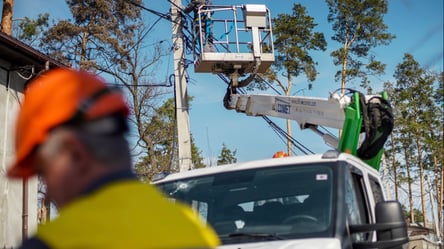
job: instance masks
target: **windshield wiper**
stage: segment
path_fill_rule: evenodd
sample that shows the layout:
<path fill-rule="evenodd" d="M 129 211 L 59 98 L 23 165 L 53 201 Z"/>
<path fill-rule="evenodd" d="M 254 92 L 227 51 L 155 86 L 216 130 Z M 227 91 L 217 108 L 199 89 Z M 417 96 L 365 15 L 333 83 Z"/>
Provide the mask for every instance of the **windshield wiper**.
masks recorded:
<path fill-rule="evenodd" d="M 277 234 L 263 233 L 232 233 L 227 236 L 231 238 L 236 237 L 242 237 L 259 238 L 273 240 L 283 240 L 286 238 L 276 235 Z"/>

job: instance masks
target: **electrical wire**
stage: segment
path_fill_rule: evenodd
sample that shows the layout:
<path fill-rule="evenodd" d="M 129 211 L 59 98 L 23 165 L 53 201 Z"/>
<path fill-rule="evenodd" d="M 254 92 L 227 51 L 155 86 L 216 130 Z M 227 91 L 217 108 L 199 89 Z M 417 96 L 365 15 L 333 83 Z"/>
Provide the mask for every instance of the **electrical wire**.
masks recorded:
<path fill-rule="evenodd" d="M 272 129 L 276 131 L 276 132 L 287 140 L 291 142 L 294 147 L 295 147 L 304 154 L 306 155 L 310 154 L 314 154 L 314 152 L 309 149 L 301 143 L 288 134 L 288 133 L 281 128 L 275 123 L 272 121 L 266 116 L 262 116 L 265 121 L 272 127 Z"/>
<path fill-rule="evenodd" d="M 130 52 L 130 51 L 134 49 L 134 47 L 138 45 L 151 31 L 157 24 L 162 18 L 163 17 L 159 17 L 147 30 L 129 49 L 125 51 L 125 53 L 121 57 L 115 64 L 122 61 L 126 55 L 127 56 Z M 100 70 L 106 71 L 112 67 L 114 65 L 111 65 L 106 68 L 101 68 Z M 163 42 L 162 40 L 161 42 Z"/>
<path fill-rule="evenodd" d="M 281 135 L 278 131 L 272 128 L 272 129 L 276 134 L 283 144 L 287 144 L 288 140 L 287 140 L 282 136 Z M 292 154 L 297 155 L 297 154 L 293 148 L 294 147 L 290 147 L 290 149 L 292 152 Z"/>
<path fill-rule="evenodd" d="M 256 77 L 258 78 L 263 82 L 268 85 L 268 87 L 272 89 L 272 90 L 278 94 L 281 94 L 270 82 L 264 79 L 261 75 L 257 74 Z"/>
<path fill-rule="evenodd" d="M 320 128 L 326 133 L 327 133 L 332 136 L 335 137 L 337 136 L 335 135 L 329 130 L 323 126 L 317 126 Z"/>
<path fill-rule="evenodd" d="M 179 10 L 180 10 L 180 13 L 184 16 L 190 18 L 192 21 L 193 17 L 192 17 L 187 13 L 185 12 L 183 8 L 179 6 L 171 0 L 166 0 L 173 5 Z"/>
<path fill-rule="evenodd" d="M 142 9 L 158 16 L 164 19 L 169 21 L 173 21 L 170 14 L 164 14 L 154 10 L 146 8 L 146 7 L 142 5 L 131 0 L 126 0 L 127 3 L 133 4 L 133 5 Z"/>
<path fill-rule="evenodd" d="M 184 44 L 186 54 L 191 54 L 193 51 L 193 44 L 192 40 L 194 40 L 189 37 L 193 35 L 192 31 L 189 30 L 189 26 L 188 25 L 184 25 L 182 29 L 182 36 Z M 144 6 L 131 0 L 126 0 L 127 3 L 133 4 L 133 5 L 162 18 L 166 20 L 175 24 L 179 24 L 178 23 L 177 21 L 172 19 L 171 14 L 171 13 L 166 14 L 147 8 Z M 192 23 L 193 19 L 189 14 L 188 14 L 179 6 L 172 1 L 168 0 L 169 2 L 177 8 L 180 15 L 182 17 L 188 18 Z M 182 24 L 187 23 L 186 19 L 185 21 L 182 21 Z M 183 31 L 184 30 L 185 30 L 187 34 L 186 35 Z"/>
<path fill-rule="evenodd" d="M 272 128 L 274 130 L 288 141 L 290 141 L 294 147 L 295 147 L 300 151 L 306 155 L 310 154 L 314 154 L 314 152 L 309 149 L 285 131 L 281 128 L 269 118 L 266 116 L 262 116 L 262 117 Z M 246 94 L 246 91 L 241 88 L 239 90 L 242 94 Z"/>
<path fill-rule="evenodd" d="M 314 154 L 314 152 L 301 143 L 293 137 L 286 132 L 286 131 L 281 128 L 274 122 L 268 117 L 264 115 L 261 116 L 273 130 L 274 131 L 280 136 L 281 140 L 285 143 L 285 141 L 290 141 L 292 145 L 304 154 L 306 155 L 310 154 Z M 230 81 L 225 75 L 221 74 L 217 74 L 228 86 L 230 83 Z M 242 94 L 246 94 L 245 90 L 241 88 L 237 90 Z"/>
<path fill-rule="evenodd" d="M 309 149 L 291 136 L 285 131 L 279 127 L 279 126 L 266 116 L 262 116 L 262 117 L 278 135 L 279 135 L 292 143 L 292 145 L 305 154 L 310 154 L 308 153 L 314 154 L 314 152 Z M 149 9 L 135 2 L 130 0 L 125 1 L 145 10 L 158 16 L 169 21 L 173 22 L 175 21 L 171 19 L 171 15 L 163 14 L 159 12 Z M 186 35 L 182 32 L 185 44 L 187 49 L 186 51 L 193 51 L 193 47 L 192 40 L 189 36 Z M 176 7 L 181 15 L 193 21 L 193 18 L 189 14 L 185 13 L 183 9 L 172 1 L 170 0 L 166 0 Z M 229 84 L 230 81 L 225 75 L 219 74 L 218 75 L 225 83 Z M 267 81 L 265 81 L 261 76 L 261 80 L 263 81 L 272 89 L 277 93 L 280 93 Z M 192 36 L 192 33 L 187 25 L 186 29 Z M 170 79 L 170 86 L 172 83 Z M 242 91 L 244 89 L 239 89 Z"/>

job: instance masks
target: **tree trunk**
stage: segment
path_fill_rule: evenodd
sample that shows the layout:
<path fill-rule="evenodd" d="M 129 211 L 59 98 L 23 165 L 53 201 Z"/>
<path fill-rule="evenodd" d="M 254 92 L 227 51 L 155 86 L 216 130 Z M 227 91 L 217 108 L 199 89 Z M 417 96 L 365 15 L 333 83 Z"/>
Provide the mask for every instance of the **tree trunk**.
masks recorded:
<path fill-rule="evenodd" d="M 292 136 L 291 122 L 292 121 L 288 119 L 286 120 L 287 132 L 290 137 Z M 292 143 L 289 138 L 287 141 L 287 146 L 288 156 L 292 156 Z"/>
<path fill-rule="evenodd" d="M 343 57 L 342 63 L 341 76 L 341 96 L 344 96 L 345 92 L 346 80 L 347 60 L 347 56 L 348 50 L 347 43 L 344 44 Z"/>
<path fill-rule="evenodd" d="M 79 63 L 80 69 L 88 69 L 87 59 L 87 53 L 88 35 L 90 35 L 86 32 L 84 32 L 82 38 L 81 48 L 80 55 L 80 59 Z"/>
<path fill-rule="evenodd" d="M 3 0 L 2 20 L 1 21 L 1 31 L 8 35 L 12 35 L 12 26 L 13 10 L 14 0 Z"/>
<path fill-rule="evenodd" d="M 437 203 L 437 207 L 438 219 L 436 222 L 438 222 L 438 227 L 441 232 L 441 236 L 443 232 L 441 225 L 441 221 L 443 221 L 442 217 L 442 213 L 443 209 L 442 210 L 443 205 L 442 198 L 442 188 L 441 190 L 442 184 L 442 167 L 441 170 L 438 167 L 438 161 L 437 156 L 434 152 L 433 156 L 433 160 L 434 176 L 435 176 L 434 183 L 436 189 L 435 190 Z"/>
<path fill-rule="evenodd" d="M 344 45 L 342 62 L 341 77 L 341 96 L 344 97 L 345 93 L 346 80 L 347 60 L 347 55 L 348 51 L 347 42 L 345 42 Z M 338 132 L 338 138 L 340 139 L 342 135 L 342 129 L 339 129 Z"/>
<path fill-rule="evenodd" d="M 444 193 L 444 171 L 441 164 L 440 175 L 440 182 L 441 180 L 440 189 L 440 204 L 438 208 L 439 208 L 441 215 L 439 216 L 440 218 L 440 222 L 442 222 L 441 230 L 442 236 L 443 234 L 442 239 L 444 236 L 444 221 L 443 223 L 444 217 L 444 212 L 443 214 L 444 208 L 444 199 L 443 201 Z"/>
<path fill-rule="evenodd" d="M 408 197 L 409 201 L 410 219 L 410 223 L 415 223 L 414 209 L 413 200 L 412 185 L 412 181 L 410 173 L 410 163 L 409 156 L 408 151 L 407 153 L 408 148 L 403 148 L 404 150 L 405 159 L 407 176 L 408 184 Z"/>
<path fill-rule="evenodd" d="M 424 171 L 424 166 L 422 160 L 422 158 L 421 145 L 418 145 L 418 151 L 419 169 L 420 185 L 421 199 L 422 209 L 424 220 L 424 226 L 427 227 L 428 223 L 427 219 L 427 215 L 426 196 L 425 190 Z M 418 144 L 420 143 L 419 141 Z"/>
<path fill-rule="evenodd" d="M 417 157 L 419 169 L 420 187 L 421 199 L 422 213 L 423 211 L 424 226 L 427 227 L 428 223 L 427 219 L 427 215 L 426 196 L 425 189 L 424 168 L 424 164 L 422 158 L 422 147 L 421 140 L 420 142 L 421 137 L 418 133 L 414 136 L 416 137 Z"/>
<path fill-rule="evenodd" d="M 435 180 L 435 181 L 437 200 L 437 204 L 439 228 L 441 233 L 441 238 L 443 238 L 444 236 L 444 222 L 443 218 L 444 204 L 443 198 L 444 182 L 444 171 L 442 167 L 439 157 L 435 154 L 434 153 L 433 158 Z"/>
<path fill-rule="evenodd" d="M 397 167 L 396 156 L 395 143 L 393 133 L 391 136 L 392 158 L 392 163 L 394 182 L 395 200 L 399 200 L 398 187 Z"/>

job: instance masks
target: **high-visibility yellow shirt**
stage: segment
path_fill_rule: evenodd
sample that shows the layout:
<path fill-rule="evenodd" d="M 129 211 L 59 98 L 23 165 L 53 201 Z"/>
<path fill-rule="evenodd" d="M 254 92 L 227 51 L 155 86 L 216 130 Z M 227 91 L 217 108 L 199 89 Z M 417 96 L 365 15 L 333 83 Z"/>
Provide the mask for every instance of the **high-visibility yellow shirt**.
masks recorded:
<path fill-rule="evenodd" d="M 219 239 L 210 227 L 204 225 L 197 215 L 188 206 L 177 203 L 173 203 L 167 199 L 153 186 L 134 180 L 124 180 L 110 183 L 64 207 L 59 213 L 59 217 L 47 225 L 39 227 L 36 237 L 51 248 L 58 249 L 73 248 L 80 249 L 99 248 L 110 249 L 117 248 L 121 249 L 128 248 L 134 249 L 141 248 L 153 248 L 168 249 L 179 248 L 184 249 L 199 248 L 215 248 L 219 243 Z"/>

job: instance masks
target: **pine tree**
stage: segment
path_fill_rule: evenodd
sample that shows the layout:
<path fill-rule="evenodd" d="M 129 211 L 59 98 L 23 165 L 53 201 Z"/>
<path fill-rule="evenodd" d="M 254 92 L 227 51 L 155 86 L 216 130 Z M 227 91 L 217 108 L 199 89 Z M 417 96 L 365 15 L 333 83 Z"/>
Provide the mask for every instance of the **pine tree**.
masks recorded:
<path fill-rule="evenodd" d="M 397 66 L 394 76 L 396 80 L 392 94 L 395 114 L 395 125 L 394 134 L 396 143 L 400 146 L 401 164 L 404 164 L 407 175 L 407 179 L 409 186 L 409 203 L 410 207 L 411 221 L 414 222 L 413 211 L 412 185 L 420 185 L 422 210 L 424 217 L 427 217 L 425 178 L 426 174 L 430 177 L 434 175 L 435 182 L 441 182 L 439 174 L 439 168 L 442 168 L 442 163 L 433 155 L 439 155 L 439 151 L 442 151 L 442 144 L 439 146 L 434 145 L 433 140 L 442 139 L 442 123 L 436 120 L 442 120 L 442 112 L 437 104 L 435 84 L 438 78 L 420 66 L 418 62 L 409 54 L 405 54 L 402 62 Z M 419 179 L 419 184 L 413 183 Z M 427 226 L 427 219 L 423 221 Z M 434 171 L 434 174 L 427 174 Z"/>
<path fill-rule="evenodd" d="M 371 55 L 370 50 L 375 47 L 381 45 L 387 45 L 395 36 L 387 32 L 387 27 L 383 20 L 383 15 L 387 13 L 387 0 L 326 0 L 329 7 L 328 21 L 333 23 L 333 29 L 335 33 L 332 39 L 340 43 L 341 47 L 330 54 L 333 58 L 334 65 L 342 67 L 336 74 L 335 78 L 340 81 L 343 94 L 347 83 L 355 78 L 361 78 L 361 85 L 365 88 L 369 89 L 369 75 L 381 75 L 385 70 L 385 65 Z M 362 60 L 367 58 L 367 61 Z"/>
<path fill-rule="evenodd" d="M 294 4 L 292 10 L 292 14 L 280 14 L 272 20 L 273 24 L 273 33 L 275 37 L 274 46 L 277 53 L 276 60 L 271 70 L 260 76 L 272 82 L 276 82 L 286 96 L 291 95 L 292 88 L 295 84 L 292 79 L 298 77 L 305 75 L 310 83 L 308 87 L 311 89 L 311 84 L 317 77 L 316 63 L 310 55 L 310 52 L 314 50 L 326 50 L 326 42 L 323 34 L 319 32 L 314 32 L 314 28 L 318 25 L 314 23 L 314 18 L 308 15 L 305 7 L 300 4 Z M 261 80 L 257 80 L 255 85 L 250 86 L 262 89 L 266 87 L 261 83 Z M 280 71 L 286 78 L 286 84 L 281 81 L 277 76 Z M 291 137 L 291 122 L 287 119 L 287 132 Z M 288 141 L 288 155 L 292 154 L 292 146 L 290 141 Z"/>
<path fill-rule="evenodd" d="M 156 161 L 157 157 L 154 153 L 154 146 L 158 146 L 157 141 L 152 139 L 150 127 L 145 125 L 148 121 L 156 123 L 156 119 L 150 121 L 158 111 L 159 105 L 164 98 L 165 92 L 161 87 L 170 86 L 169 82 L 157 79 L 159 75 L 155 73 L 160 65 L 161 59 L 170 54 L 170 48 L 166 49 L 167 44 L 162 41 L 152 42 L 157 39 L 153 31 L 158 21 L 145 24 L 141 18 L 140 7 L 133 4 L 140 4 L 141 0 L 129 2 L 122 0 L 111 1 L 101 0 L 83 0 L 79 1 L 66 1 L 71 11 L 73 18 L 60 21 L 46 31 L 41 43 L 42 49 L 51 56 L 69 65 L 83 69 L 98 72 L 105 76 L 111 76 L 114 80 L 114 84 L 121 86 L 127 95 L 132 112 L 130 118 L 131 128 L 130 140 L 134 142 L 134 153 L 136 158 L 146 156 L 150 161 L 149 165 L 166 165 L 164 156 L 160 163 Z M 146 49 L 148 40 L 150 41 L 150 49 Z M 164 170 L 160 168 L 155 172 Z"/>
<path fill-rule="evenodd" d="M 44 36 L 40 45 L 51 57 L 74 67 L 90 70 L 97 69 L 98 65 L 106 60 L 106 56 L 112 54 L 116 60 L 113 62 L 123 66 L 125 61 L 119 59 L 127 54 L 127 49 L 135 44 L 133 39 L 136 31 L 140 29 L 141 24 L 141 13 L 139 8 L 128 2 L 123 0 L 110 1 L 104 0 L 80 0 L 82 1 L 67 0 L 73 19 L 62 20 L 46 31 Z M 134 2 L 140 3 L 140 0 Z"/>
<path fill-rule="evenodd" d="M 174 99 L 171 98 L 163 103 L 163 105 L 156 109 L 155 114 L 148 120 L 144 124 L 146 132 L 144 136 L 145 136 L 146 141 L 149 141 L 147 155 L 142 157 L 136 164 L 135 170 L 139 177 L 146 180 L 150 180 L 155 175 L 162 172 L 178 172 L 179 170 L 175 162 L 175 155 L 177 155 L 177 141 Z M 192 137 L 191 143 L 192 151 L 192 160 L 195 169 L 204 167 L 203 160 L 201 154 Z"/>
<path fill-rule="evenodd" d="M 218 156 L 217 165 L 219 165 L 235 163 L 237 162 L 237 160 L 236 156 L 237 150 L 232 151 L 227 147 L 225 143 L 222 144 L 222 149 L 220 155 Z"/>
<path fill-rule="evenodd" d="M 15 35 L 17 39 L 33 47 L 35 43 L 42 39 L 43 32 L 49 27 L 49 16 L 48 12 L 43 14 L 38 14 L 38 17 L 35 19 L 31 19 L 27 17 L 23 18 L 16 28 L 13 29 L 13 35 Z"/>

